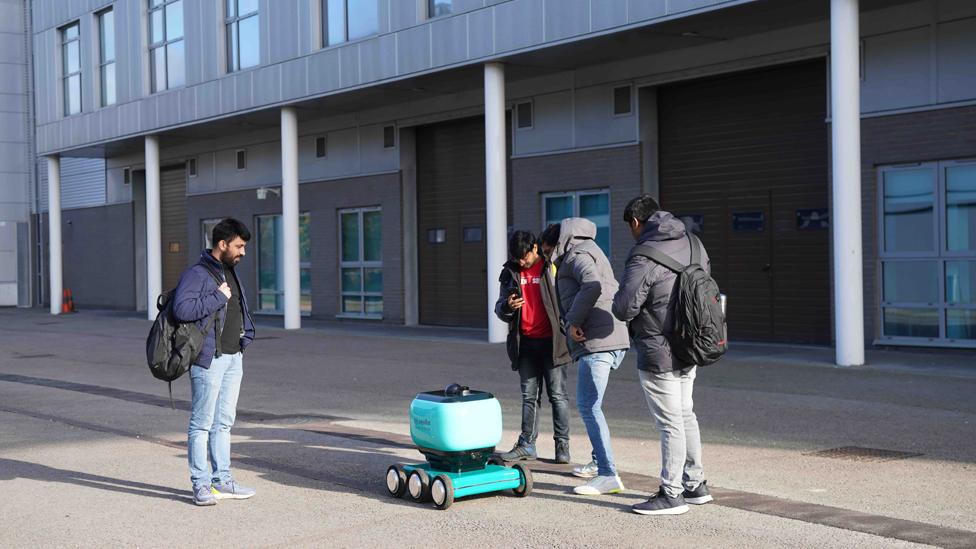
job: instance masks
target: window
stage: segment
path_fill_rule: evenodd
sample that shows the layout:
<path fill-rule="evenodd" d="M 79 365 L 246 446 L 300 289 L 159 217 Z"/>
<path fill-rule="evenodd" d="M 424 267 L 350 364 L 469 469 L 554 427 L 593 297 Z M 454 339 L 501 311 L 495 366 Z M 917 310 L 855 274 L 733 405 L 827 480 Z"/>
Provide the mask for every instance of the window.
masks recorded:
<path fill-rule="evenodd" d="M 213 228 L 224 218 L 213 218 L 209 219 L 205 219 L 201 221 L 202 243 L 204 250 L 209 250 L 213 248 L 212 238 Z"/>
<path fill-rule="evenodd" d="M 632 99 L 631 86 L 627 86 L 617 87 L 613 90 L 613 111 L 615 116 L 632 114 Z"/>
<path fill-rule="evenodd" d="M 115 43 L 114 11 L 112 7 L 97 13 L 99 32 L 99 62 L 101 105 L 106 106 L 116 103 Z"/>
<path fill-rule="evenodd" d="M 126 185 L 130 185 L 131 183 L 131 169 L 130 167 L 127 167 L 123 168 L 123 184 Z"/>
<path fill-rule="evenodd" d="M 321 136 L 316 138 L 315 143 L 315 154 L 317 158 L 322 158 L 326 157 L 327 151 L 327 141 L 325 136 Z"/>
<path fill-rule="evenodd" d="M 260 33 L 258 12 L 259 0 L 226 0 L 226 15 L 227 71 L 232 72 L 251 67 L 256 66 L 260 63 Z"/>
<path fill-rule="evenodd" d="M 380 207 L 341 210 L 339 214 L 340 246 L 341 314 L 371 318 L 381 318 L 383 311 L 383 276 L 381 246 L 382 240 Z"/>
<path fill-rule="evenodd" d="M 582 217 L 588 219 L 596 224 L 597 228 L 596 242 L 608 257 L 610 253 L 610 211 L 609 190 L 593 190 L 559 193 L 549 193 L 543 195 L 543 217 L 546 226 L 560 223 L 562 219 L 573 217 Z"/>
<path fill-rule="evenodd" d="M 379 30 L 378 5 L 378 0 L 322 0 L 322 23 L 323 47 L 331 46 L 348 41 L 355 40 L 378 34 Z"/>
<path fill-rule="evenodd" d="M 384 148 L 388 149 L 395 148 L 396 144 L 396 132 L 394 126 L 385 126 L 383 130 L 384 132 L 383 136 Z"/>
<path fill-rule="evenodd" d="M 256 218 L 258 267 L 258 311 L 283 314 L 284 308 L 283 228 L 281 214 L 259 216 Z M 311 311 L 311 265 L 310 216 L 307 212 L 299 215 L 300 289 L 300 311 L 308 315 Z"/>
<path fill-rule="evenodd" d="M 236 166 L 238 170 L 246 170 L 247 165 L 246 154 L 246 150 L 241 149 L 236 151 Z"/>
<path fill-rule="evenodd" d="M 453 11 L 453 0 L 428 0 L 428 17 L 433 18 L 451 14 Z"/>
<path fill-rule="evenodd" d="M 959 346 L 976 346 L 976 162 L 935 162 L 922 164 L 881 168 L 879 176 L 881 275 L 881 338 L 889 342 L 937 344 Z"/>
<path fill-rule="evenodd" d="M 533 126 L 533 105 L 530 101 L 516 104 L 516 129 L 531 129 Z"/>
<path fill-rule="evenodd" d="M 153 93 L 185 85 L 185 68 L 183 0 L 149 0 L 150 81 Z"/>
<path fill-rule="evenodd" d="M 62 70 L 64 105 L 64 116 L 70 116 L 81 112 L 81 77 L 80 38 L 79 23 L 75 22 L 61 28 L 60 33 L 62 52 Z"/>
<path fill-rule="evenodd" d="M 188 177 L 197 177 L 197 158 L 189 158 L 186 162 L 186 169 Z"/>

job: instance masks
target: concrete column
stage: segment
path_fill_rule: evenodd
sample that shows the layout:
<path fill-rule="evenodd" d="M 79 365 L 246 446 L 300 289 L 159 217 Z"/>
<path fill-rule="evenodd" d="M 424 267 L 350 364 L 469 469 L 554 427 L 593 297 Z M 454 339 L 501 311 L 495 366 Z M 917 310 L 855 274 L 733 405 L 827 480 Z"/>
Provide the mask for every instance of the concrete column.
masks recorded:
<path fill-rule="evenodd" d="M 836 344 L 836 364 L 840 366 L 855 366 L 864 364 L 863 275 L 862 252 L 860 102 L 859 49 L 859 0 L 831 0 L 831 68 L 832 194 L 833 279 Z"/>
<path fill-rule="evenodd" d="M 401 129 L 399 137 L 401 184 L 402 238 L 404 309 L 404 324 L 410 326 L 419 325 L 419 276 L 417 198 L 416 133 L 413 127 Z"/>
<path fill-rule="evenodd" d="M 62 249 L 60 159 L 59 155 L 52 155 L 47 157 L 49 233 L 48 237 L 49 243 L 49 274 L 50 314 L 55 315 L 61 314 L 63 282 L 62 274 Z"/>
<path fill-rule="evenodd" d="M 507 258 L 506 163 L 505 77 L 503 64 L 497 63 L 487 63 L 484 70 L 486 161 L 486 233 L 487 255 L 487 307 L 489 343 L 505 342 L 507 334 L 507 325 L 496 317 L 493 312 L 499 289 L 496 272 L 505 262 Z"/>
<path fill-rule="evenodd" d="M 301 325 L 300 294 L 299 206 L 298 167 L 298 130 L 297 113 L 294 107 L 282 107 L 281 113 L 282 202 L 283 260 L 284 304 L 284 329 L 299 329 Z"/>
<path fill-rule="evenodd" d="M 162 255 L 161 222 L 160 173 L 159 140 L 157 136 L 148 134 L 145 138 L 145 175 L 146 259 L 147 317 L 152 321 L 157 314 L 156 302 L 158 297 L 162 292 Z"/>

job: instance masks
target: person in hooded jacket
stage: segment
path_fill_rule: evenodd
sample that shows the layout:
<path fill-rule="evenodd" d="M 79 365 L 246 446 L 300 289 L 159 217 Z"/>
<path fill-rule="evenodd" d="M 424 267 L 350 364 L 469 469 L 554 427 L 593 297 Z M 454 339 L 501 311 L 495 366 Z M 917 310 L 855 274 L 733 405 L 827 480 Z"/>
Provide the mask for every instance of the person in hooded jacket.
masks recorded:
<path fill-rule="evenodd" d="M 595 495 L 621 492 L 624 487 L 617 473 L 612 451 L 609 429 L 601 407 L 611 371 L 618 368 L 629 346 L 629 342 L 625 324 L 612 315 L 610 308 L 617 285 L 609 260 L 595 241 L 597 230 L 593 222 L 583 218 L 567 218 L 558 225 L 550 225 L 544 232 L 541 240 L 544 254 L 556 265 L 556 286 L 561 314 L 562 328 L 567 337 L 570 353 L 578 368 L 577 404 L 592 446 L 592 463 L 573 468 L 573 473 L 590 481 L 573 489 L 576 494 Z"/>
<path fill-rule="evenodd" d="M 660 434 L 662 462 L 660 490 L 646 501 L 632 506 L 633 512 L 651 515 L 680 514 L 688 511 L 687 503 L 702 504 L 712 501 L 704 476 L 699 426 L 693 407 L 692 396 L 697 367 L 693 364 L 683 364 L 672 358 L 668 337 L 674 331 L 673 304 L 677 274 L 645 256 L 632 253 L 627 261 L 624 278 L 613 300 L 612 312 L 618 319 L 628 322 L 637 356 L 639 375 L 645 398 Z M 680 264 L 688 264 L 691 259 L 691 245 L 699 246 L 701 267 L 710 273 L 709 257 L 698 239 L 688 234 L 685 225 L 670 213 L 659 209 L 657 202 L 649 195 L 642 195 L 630 201 L 624 210 L 623 217 L 638 245 L 646 244 L 671 257 Z"/>
<path fill-rule="evenodd" d="M 499 277 L 500 291 L 494 310 L 497 317 L 509 324 L 507 347 L 512 369 L 519 373 L 522 398 L 522 414 L 521 435 L 511 451 L 499 454 L 504 461 L 536 459 L 537 455 L 535 444 L 539 429 L 539 411 L 542 401 L 543 384 L 548 394 L 552 409 L 556 463 L 570 463 L 569 438 L 570 411 L 566 391 L 566 366 L 571 360 L 564 335 L 559 331 L 558 308 L 554 277 L 555 269 L 540 253 L 536 237 L 528 231 L 514 231 L 508 242 L 510 259 L 503 267 Z"/>

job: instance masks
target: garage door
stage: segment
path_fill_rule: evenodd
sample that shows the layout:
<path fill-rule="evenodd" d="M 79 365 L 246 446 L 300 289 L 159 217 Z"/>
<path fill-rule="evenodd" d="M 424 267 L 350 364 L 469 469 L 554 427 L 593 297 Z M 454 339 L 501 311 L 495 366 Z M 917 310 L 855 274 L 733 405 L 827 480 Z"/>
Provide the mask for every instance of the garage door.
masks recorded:
<path fill-rule="evenodd" d="M 162 261 L 162 282 L 164 291 L 175 287 L 183 270 L 187 267 L 188 255 L 186 204 L 186 182 L 185 169 L 181 166 L 161 170 L 160 177 L 161 223 Z"/>
<path fill-rule="evenodd" d="M 420 320 L 421 324 L 472 327 L 487 327 L 487 302 L 485 222 L 485 156 L 484 121 L 482 117 L 459 120 L 417 128 L 418 245 Z M 492 271 L 501 268 L 492 265 Z"/>
<path fill-rule="evenodd" d="M 831 335 L 828 206 L 828 148 L 826 118 L 826 67 L 818 61 L 666 86 L 659 90 L 660 165 L 662 206 L 695 225 L 711 255 L 714 276 L 729 298 L 728 318 L 730 337 L 740 340 L 829 343 Z"/>

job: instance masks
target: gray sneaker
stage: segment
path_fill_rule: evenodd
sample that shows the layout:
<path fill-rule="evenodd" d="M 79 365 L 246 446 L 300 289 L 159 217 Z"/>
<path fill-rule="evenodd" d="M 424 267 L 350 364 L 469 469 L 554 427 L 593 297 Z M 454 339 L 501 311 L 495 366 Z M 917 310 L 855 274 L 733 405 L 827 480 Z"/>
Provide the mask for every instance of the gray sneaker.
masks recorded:
<path fill-rule="evenodd" d="M 217 500 L 211 490 L 211 486 L 203 485 L 198 486 L 194 486 L 192 491 L 193 493 L 193 500 L 196 505 L 201 506 L 211 506 L 216 504 Z"/>
<path fill-rule="evenodd" d="M 212 489 L 213 496 L 218 500 L 223 499 L 247 499 L 255 495 L 255 490 L 247 487 L 241 486 L 232 480 L 225 483 L 219 483 L 213 484 Z"/>
<path fill-rule="evenodd" d="M 573 467 L 572 474 L 577 477 L 582 478 L 595 478 L 598 474 L 598 465 L 594 460 L 584 465 L 578 465 Z"/>

